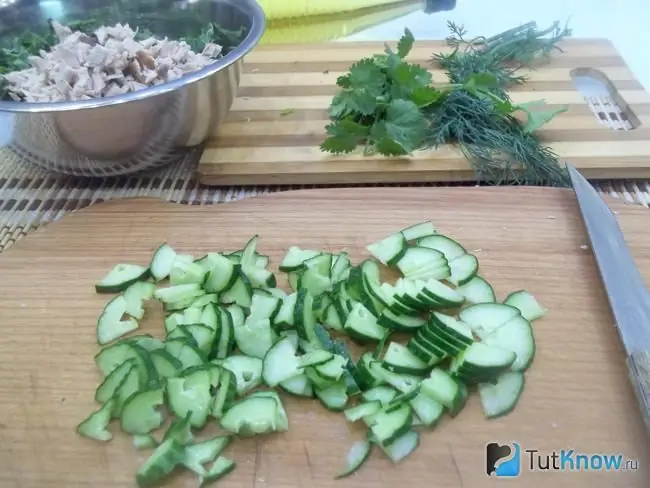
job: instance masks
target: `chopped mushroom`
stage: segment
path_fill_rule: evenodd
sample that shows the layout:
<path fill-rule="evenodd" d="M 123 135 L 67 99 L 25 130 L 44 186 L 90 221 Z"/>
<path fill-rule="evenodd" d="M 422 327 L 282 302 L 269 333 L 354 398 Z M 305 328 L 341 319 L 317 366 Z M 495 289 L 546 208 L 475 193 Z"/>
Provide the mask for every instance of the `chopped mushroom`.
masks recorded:
<path fill-rule="evenodd" d="M 140 41 L 136 40 L 136 32 L 127 25 L 118 24 L 98 28 L 91 36 L 81 32 L 74 32 L 68 27 L 52 21 L 52 28 L 59 42 L 49 52 L 41 51 L 39 56 L 30 56 L 28 60 L 31 67 L 2 75 L 8 83 L 9 94 L 15 101 L 40 102 L 55 102 L 88 99 L 118 95 L 177 80 L 186 74 L 200 69 L 214 62 L 222 53 L 222 47 L 213 43 L 207 43 L 201 53 L 195 53 L 186 42 L 150 37 Z"/>

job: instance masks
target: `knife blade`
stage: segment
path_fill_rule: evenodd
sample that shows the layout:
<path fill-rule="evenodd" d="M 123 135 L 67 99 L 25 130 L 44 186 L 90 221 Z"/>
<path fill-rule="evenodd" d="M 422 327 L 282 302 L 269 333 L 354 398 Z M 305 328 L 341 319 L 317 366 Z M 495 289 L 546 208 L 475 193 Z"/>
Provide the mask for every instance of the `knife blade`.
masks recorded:
<path fill-rule="evenodd" d="M 614 214 L 594 188 L 576 169 L 573 165 L 566 163 L 599 271 L 617 327 L 620 336 L 627 353 L 628 373 L 636 394 L 646 426 L 650 434 L 650 294 L 628 248 L 622 231 Z"/>

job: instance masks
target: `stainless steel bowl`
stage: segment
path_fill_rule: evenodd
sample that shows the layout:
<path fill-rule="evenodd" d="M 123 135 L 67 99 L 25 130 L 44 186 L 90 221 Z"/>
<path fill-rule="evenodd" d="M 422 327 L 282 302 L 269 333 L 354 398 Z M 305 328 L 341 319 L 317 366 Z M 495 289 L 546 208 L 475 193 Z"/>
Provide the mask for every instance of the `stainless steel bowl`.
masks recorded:
<path fill-rule="evenodd" d="M 19 0 L 7 6 L 8 0 L 0 3 L 0 36 L 5 36 L 18 25 L 43 28 L 51 17 L 64 24 L 70 20 L 96 16 L 100 10 L 107 19 L 106 24 L 127 23 L 134 29 L 143 21 L 157 37 L 178 38 L 180 30 L 187 35 L 196 35 L 206 23 L 213 22 L 230 31 L 242 30 L 243 40 L 215 63 L 172 82 L 123 95 L 92 100 L 54 103 L 33 103 L 0 101 L 0 115 L 9 113 L 12 118 L 9 148 L 23 160 L 59 173 L 80 176 L 112 176 L 130 174 L 162 166 L 178 160 L 190 149 L 204 142 L 224 118 L 232 105 L 238 89 L 244 56 L 254 48 L 262 36 L 266 25 L 263 11 L 255 0 L 84 0 Z M 125 9 L 118 7 L 124 1 Z"/>

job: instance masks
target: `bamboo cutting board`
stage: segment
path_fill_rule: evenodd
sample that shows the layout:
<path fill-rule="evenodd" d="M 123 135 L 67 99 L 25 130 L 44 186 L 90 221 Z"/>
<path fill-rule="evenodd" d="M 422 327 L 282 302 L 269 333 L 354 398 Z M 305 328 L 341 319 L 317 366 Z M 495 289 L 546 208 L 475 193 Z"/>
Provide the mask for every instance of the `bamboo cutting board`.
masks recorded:
<path fill-rule="evenodd" d="M 366 56 L 383 51 L 383 43 L 357 43 L 340 42 L 324 44 L 282 45 L 258 48 L 247 57 L 239 94 L 226 121 L 208 141 L 198 167 L 199 181 L 211 185 L 253 185 L 381 183 L 473 180 L 470 164 L 455 147 L 444 147 L 434 151 L 419 151 L 411 158 L 365 158 L 357 153 L 336 157 L 320 152 L 318 145 L 323 141 L 329 103 L 337 90 L 336 78 L 345 73 L 351 64 Z M 589 178 L 650 178 L 650 96 L 636 79 L 612 44 L 602 39 L 583 40 L 573 39 L 564 44 L 565 53 L 555 55 L 549 63 L 530 73 L 530 82 L 514 90 L 512 97 L 516 103 L 544 99 L 551 105 L 568 105 L 569 109 L 538 133 L 563 159 L 569 160 Z M 635 130 L 615 131 L 600 123 L 583 97 L 573 86 L 570 73 L 576 68 L 590 68 L 598 70 L 607 77 L 618 94 L 612 98 L 623 111 L 629 106 L 641 125 Z M 450 50 L 442 43 L 418 41 L 408 60 L 429 67 L 432 53 Z M 431 69 L 435 82 L 448 82 L 442 70 Z"/>
<path fill-rule="evenodd" d="M 584 248 L 586 240 L 573 194 L 565 190 L 518 188 L 379 189 L 291 191 L 212 207 L 181 206 L 150 199 L 121 200 L 89 207 L 32 233 L 0 256 L 0 488 L 132 487 L 135 470 L 149 453 L 133 449 L 130 438 L 113 425 L 114 440 L 104 445 L 76 436 L 73 427 L 93 409 L 93 392 L 100 378 L 94 366 L 95 320 L 108 297 L 94 294 L 93 284 L 116 262 L 147 262 L 153 249 L 164 239 L 180 250 L 197 256 L 209 251 L 239 249 L 254 232 L 261 236 L 260 250 L 270 255 L 274 268 L 289 245 L 336 250 L 347 248 L 356 262 L 365 256 L 364 245 L 403 227 L 425 219 L 433 219 L 441 231 L 458 239 L 480 258 L 481 274 L 493 283 L 500 299 L 508 292 L 525 286 L 550 310 L 547 316 L 536 323 L 537 356 L 527 375 L 527 386 L 517 409 L 510 416 L 490 422 L 484 419 L 475 395 L 457 418 L 444 420 L 435 430 L 423 433 L 420 448 L 401 465 L 393 466 L 377 451 L 355 477 L 333 481 L 352 442 L 363 436 L 360 427 L 347 424 L 342 414 L 327 413 L 315 400 L 284 398 L 291 425 L 288 433 L 233 443 L 224 454 L 238 462 L 238 468 L 218 485 L 227 488 L 351 487 L 400 486 L 451 488 L 500 486 L 485 474 L 485 445 L 489 442 L 519 442 L 524 450 L 536 449 L 545 454 L 567 448 L 586 453 L 618 453 L 638 461 L 638 472 L 549 473 L 528 471 L 525 464 L 516 486 L 535 488 L 647 488 L 649 457 L 643 426 L 625 370 L 622 351 L 590 251 Z M 650 249 L 646 210 L 613 202 L 636 258 L 646 277 L 650 276 Z M 164 486 L 195 487 L 196 480 L 184 473 Z M 143 331 L 158 333 L 162 325 L 154 310 L 150 321 L 143 324 Z"/>

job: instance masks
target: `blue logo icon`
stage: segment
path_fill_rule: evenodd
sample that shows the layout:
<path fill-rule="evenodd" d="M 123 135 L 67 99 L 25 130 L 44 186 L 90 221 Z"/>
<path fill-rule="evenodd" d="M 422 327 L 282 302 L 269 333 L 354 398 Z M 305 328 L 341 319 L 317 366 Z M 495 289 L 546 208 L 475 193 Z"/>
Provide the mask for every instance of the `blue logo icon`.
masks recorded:
<path fill-rule="evenodd" d="M 505 477 L 516 477 L 520 474 L 521 468 L 521 449 L 519 443 L 505 444 L 501 444 L 493 442 L 486 445 L 486 472 L 488 476 Z"/>

